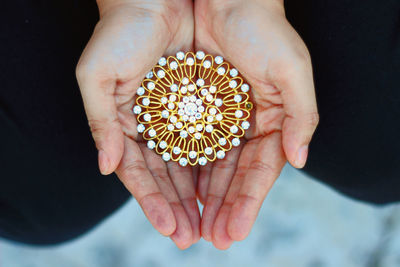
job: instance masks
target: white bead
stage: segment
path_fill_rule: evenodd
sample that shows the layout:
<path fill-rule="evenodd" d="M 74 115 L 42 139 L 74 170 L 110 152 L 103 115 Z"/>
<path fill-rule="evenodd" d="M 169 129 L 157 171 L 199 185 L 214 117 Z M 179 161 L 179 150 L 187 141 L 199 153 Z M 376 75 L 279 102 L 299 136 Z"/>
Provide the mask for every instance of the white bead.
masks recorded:
<path fill-rule="evenodd" d="M 163 139 L 159 144 L 159 146 L 162 150 L 163 149 L 167 148 L 168 145 L 167 144 Z"/>
<path fill-rule="evenodd" d="M 185 103 L 185 104 L 189 102 L 190 100 L 191 99 L 187 96 L 184 96 L 182 99 L 183 103 Z"/>
<path fill-rule="evenodd" d="M 147 113 L 143 115 L 143 119 L 147 122 L 149 122 L 151 119 L 151 114 Z"/>
<path fill-rule="evenodd" d="M 204 86 L 205 82 L 204 80 L 200 78 L 200 80 L 199 78 L 196 82 L 196 85 L 200 87 Z"/>
<path fill-rule="evenodd" d="M 194 59 L 190 57 L 189 58 L 188 57 L 186 61 L 187 65 L 192 66 L 194 65 Z"/>
<path fill-rule="evenodd" d="M 148 132 L 150 137 L 155 137 L 156 135 L 156 131 L 154 129 L 150 129 Z"/>
<path fill-rule="evenodd" d="M 218 98 L 216 99 L 215 100 L 215 105 L 218 107 L 222 106 L 223 102 L 222 99 Z"/>
<path fill-rule="evenodd" d="M 141 96 L 142 95 L 145 93 L 145 89 L 143 87 L 139 87 L 137 90 L 137 95 Z"/>
<path fill-rule="evenodd" d="M 206 97 L 206 101 L 208 102 L 212 102 L 213 100 L 213 96 L 210 94 L 209 93 Z"/>
<path fill-rule="evenodd" d="M 250 125 L 251 124 L 247 121 L 243 121 L 241 125 L 244 130 L 245 130 L 249 129 Z"/>
<path fill-rule="evenodd" d="M 173 149 L 173 153 L 177 155 L 181 153 L 181 148 L 179 147 L 174 147 Z"/>
<path fill-rule="evenodd" d="M 213 126 L 208 124 L 207 126 L 206 124 L 205 130 L 209 133 L 211 133 L 213 130 Z"/>
<path fill-rule="evenodd" d="M 237 118 L 241 118 L 243 115 L 243 111 L 241 110 L 236 110 L 235 113 L 235 117 Z"/>
<path fill-rule="evenodd" d="M 152 82 L 148 82 L 147 85 L 147 87 L 149 90 L 153 90 L 155 88 L 155 84 Z"/>
<path fill-rule="evenodd" d="M 200 140 L 202 136 L 201 133 L 196 132 L 194 135 L 195 139 Z"/>
<path fill-rule="evenodd" d="M 172 94 L 172 95 L 169 96 L 169 101 L 174 102 L 176 101 L 177 97 L 177 96 Z"/>
<path fill-rule="evenodd" d="M 144 106 L 148 106 L 150 103 L 150 99 L 146 97 L 142 99 L 142 103 Z"/>
<path fill-rule="evenodd" d="M 161 100 L 162 105 L 163 104 L 167 104 L 168 102 L 168 101 L 167 97 L 162 97 Z"/>
<path fill-rule="evenodd" d="M 238 131 L 238 127 L 236 125 L 232 125 L 230 128 L 230 132 L 234 134 L 236 134 Z"/>
<path fill-rule="evenodd" d="M 201 124 L 197 124 L 196 126 L 196 130 L 199 132 L 201 132 L 203 129 L 203 125 Z"/>
<path fill-rule="evenodd" d="M 135 107 L 134 105 L 133 112 L 135 114 L 140 114 L 142 110 L 142 108 L 141 107 L 136 105 Z"/>
<path fill-rule="evenodd" d="M 196 113 L 195 116 L 196 119 L 198 120 L 202 118 L 202 117 L 201 113 Z"/>
<path fill-rule="evenodd" d="M 170 160 L 171 156 L 168 152 L 165 152 L 162 156 L 163 160 L 166 161 L 166 162 Z"/>
<path fill-rule="evenodd" d="M 189 116 L 187 115 L 183 115 L 182 120 L 184 121 L 188 121 L 189 120 Z"/>
<path fill-rule="evenodd" d="M 178 103 L 178 108 L 180 109 L 184 109 L 185 105 L 185 103 L 181 102 Z"/>
<path fill-rule="evenodd" d="M 215 116 L 218 121 L 221 121 L 223 119 L 223 115 L 220 113 Z"/>
<path fill-rule="evenodd" d="M 203 88 L 200 92 L 202 96 L 203 95 L 204 96 L 208 94 L 208 90 L 204 88 L 204 90 Z"/>
<path fill-rule="evenodd" d="M 164 78 L 165 76 L 165 72 L 162 70 L 158 70 L 157 72 L 157 76 L 160 78 Z"/>
<path fill-rule="evenodd" d="M 196 86 L 194 84 L 190 84 L 187 86 L 189 91 L 192 92 L 196 90 Z"/>
<path fill-rule="evenodd" d="M 176 70 L 178 67 L 178 63 L 176 61 L 172 61 L 169 66 L 171 66 L 169 67 L 173 70 Z"/>
<path fill-rule="evenodd" d="M 218 112 L 217 111 L 216 109 L 212 107 L 212 108 L 209 109 L 209 114 L 214 115 Z"/>
<path fill-rule="evenodd" d="M 234 96 L 234 100 L 236 103 L 240 103 L 242 100 L 242 96 L 240 95 L 236 95 Z"/>
<path fill-rule="evenodd" d="M 210 86 L 209 89 L 210 93 L 216 93 L 216 89 L 217 90 L 216 86 Z"/>
<path fill-rule="evenodd" d="M 153 78 L 153 72 L 151 71 L 146 74 L 146 78 L 149 79 Z"/>
<path fill-rule="evenodd" d="M 206 165 L 207 161 L 208 160 L 204 157 L 200 157 L 198 163 L 200 163 L 198 164 L 202 166 Z"/>
<path fill-rule="evenodd" d="M 183 116 L 185 115 L 185 113 L 183 109 L 179 109 L 178 111 L 178 115 Z"/>
<path fill-rule="evenodd" d="M 200 99 L 196 99 L 195 104 L 196 102 L 196 105 L 200 106 L 202 104 L 202 100 Z"/>
<path fill-rule="evenodd" d="M 226 145 L 226 141 L 227 142 L 225 138 L 220 138 L 218 141 L 218 143 L 222 146 Z"/>
<path fill-rule="evenodd" d="M 197 111 L 201 113 L 204 112 L 205 108 L 203 106 L 199 106 L 197 110 L 199 110 Z"/>
<path fill-rule="evenodd" d="M 237 69 L 233 68 L 230 70 L 230 75 L 231 77 L 235 77 L 239 74 L 238 73 Z"/>
<path fill-rule="evenodd" d="M 145 126 L 142 124 L 138 124 L 137 126 L 137 130 L 139 133 L 143 133 L 145 129 Z"/>
<path fill-rule="evenodd" d="M 188 132 L 192 134 L 194 133 L 196 129 L 194 128 L 196 127 L 191 126 L 188 128 Z"/>
<path fill-rule="evenodd" d="M 205 60 L 203 63 L 204 68 L 208 69 L 209 68 L 211 67 L 211 62 L 209 60 Z"/>
<path fill-rule="evenodd" d="M 223 63 L 223 57 L 219 56 L 217 56 L 215 57 L 215 61 L 218 65 L 219 64 Z"/>
<path fill-rule="evenodd" d="M 171 91 L 173 92 L 177 92 L 178 90 L 178 86 L 176 84 L 172 84 L 170 88 Z"/>
<path fill-rule="evenodd" d="M 214 117 L 210 115 L 211 116 L 207 116 L 207 122 L 209 122 L 209 123 L 213 122 L 214 118 Z"/>
<path fill-rule="evenodd" d="M 180 92 L 183 94 L 186 94 L 187 92 L 187 87 L 184 86 L 180 88 Z"/>
<path fill-rule="evenodd" d="M 188 134 L 187 131 L 183 130 L 181 131 L 180 132 L 180 137 L 185 138 L 189 135 Z"/>
<path fill-rule="evenodd" d="M 165 66 L 167 62 L 166 58 L 165 57 L 161 57 L 158 62 L 159 65 L 161 66 Z"/>
<path fill-rule="evenodd" d="M 191 95 L 189 98 L 189 101 L 193 103 L 196 101 L 196 96 L 195 95 Z"/>
<path fill-rule="evenodd" d="M 147 143 L 147 147 L 150 149 L 154 149 L 156 145 L 154 141 L 153 140 L 149 140 Z"/>
<path fill-rule="evenodd" d="M 189 158 L 193 159 L 197 157 L 197 152 L 195 151 L 190 151 L 189 154 Z"/>
<path fill-rule="evenodd" d="M 205 53 L 202 51 L 197 51 L 196 56 L 197 59 L 201 60 L 205 57 Z"/>
<path fill-rule="evenodd" d="M 169 131 L 173 131 L 175 128 L 173 124 L 168 124 L 167 128 Z"/>
<path fill-rule="evenodd" d="M 220 75 L 224 75 L 226 70 L 225 69 L 224 67 L 220 67 L 217 69 L 217 73 Z"/>
<path fill-rule="evenodd" d="M 170 122 L 174 124 L 177 122 L 177 117 L 175 116 L 171 116 L 170 118 Z"/>
<path fill-rule="evenodd" d="M 189 120 L 191 123 L 195 123 L 196 122 L 196 118 L 194 116 L 190 116 L 189 119 Z"/>
<path fill-rule="evenodd" d="M 183 126 L 182 122 L 177 122 L 175 125 L 175 126 L 177 129 L 181 129 Z"/>
<path fill-rule="evenodd" d="M 249 85 L 245 83 L 246 84 L 242 84 L 241 88 L 242 92 L 246 92 L 245 93 L 249 91 Z"/>
<path fill-rule="evenodd" d="M 213 151 L 211 147 L 206 147 L 204 150 L 205 154 L 207 155 L 211 155 Z"/>
<path fill-rule="evenodd" d="M 185 106 L 184 110 L 186 115 L 193 116 L 196 114 L 197 110 L 197 105 L 193 103 L 187 103 Z"/>
<path fill-rule="evenodd" d="M 168 103 L 167 107 L 168 105 L 168 109 L 173 110 L 175 107 L 174 103 L 170 102 L 171 103 Z"/>
<path fill-rule="evenodd" d="M 218 159 L 223 159 L 225 156 L 225 152 L 222 150 L 221 150 L 217 152 L 216 155 Z"/>
<path fill-rule="evenodd" d="M 240 145 L 240 139 L 238 138 L 233 138 L 232 141 L 233 146 L 237 147 L 238 146 Z"/>
<path fill-rule="evenodd" d="M 179 163 L 181 166 L 185 167 L 186 166 L 188 162 L 186 158 L 180 158 Z"/>
<path fill-rule="evenodd" d="M 178 60 L 183 60 L 185 56 L 184 52 L 180 51 L 176 53 L 176 56 Z"/>
<path fill-rule="evenodd" d="M 186 77 L 185 76 L 182 80 L 182 84 L 187 85 L 189 83 L 189 79 Z"/>
<path fill-rule="evenodd" d="M 237 82 L 235 80 L 231 80 L 229 83 L 229 87 L 232 88 L 236 88 L 237 86 Z"/>

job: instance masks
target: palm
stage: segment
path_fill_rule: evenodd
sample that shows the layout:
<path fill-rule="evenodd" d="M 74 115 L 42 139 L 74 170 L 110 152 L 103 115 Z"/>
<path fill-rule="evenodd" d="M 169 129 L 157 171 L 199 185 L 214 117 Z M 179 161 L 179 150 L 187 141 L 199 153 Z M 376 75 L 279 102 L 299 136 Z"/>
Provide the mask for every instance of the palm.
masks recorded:
<path fill-rule="evenodd" d="M 245 137 L 246 141 L 244 145 L 233 151 L 223 160 L 201 169 L 198 184 L 198 195 L 205 205 L 201 226 L 203 238 L 213 242 L 215 246 L 224 249 L 230 246 L 233 240 L 242 240 L 247 236 L 256 217 L 259 209 L 267 193 L 283 167 L 286 159 L 282 146 L 282 130 L 285 126 L 285 118 L 290 116 L 290 110 L 286 109 L 284 98 L 281 91 L 275 85 L 283 72 L 290 72 L 290 68 L 284 68 L 291 64 L 290 53 L 298 47 L 304 47 L 303 43 L 281 14 L 277 15 L 269 10 L 256 5 L 251 5 L 243 1 L 243 5 L 228 4 L 215 1 L 204 2 L 198 0 L 195 7 L 195 25 L 196 29 L 195 44 L 196 49 L 204 50 L 210 53 L 222 55 L 235 66 L 252 86 L 252 100 L 255 104 L 255 109 L 252 115 L 252 125 Z"/>
<path fill-rule="evenodd" d="M 200 218 L 197 205 L 191 168 L 180 168 L 174 163 L 166 163 L 158 156 L 146 148 L 143 140 L 138 136 L 136 128 L 137 124 L 136 119 L 132 112 L 136 91 L 145 75 L 154 65 L 162 55 L 172 54 L 179 50 L 192 50 L 193 34 L 192 1 L 179 1 L 179 10 L 173 7 L 178 5 L 171 1 L 169 6 L 163 9 L 158 5 L 150 2 L 146 2 L 112 10 L 102 16 L 91 39 L 82 56 L 80 64 L 85 71 L 84 75 L 78 75 L 78 80 L 85 86 L 87 76 L 94 77 L 98 87 L 105 87 L 106 95 L 103 100 L 110 110 L 105 111 L 106 116 L 115 110 L 116 116 L 109 122 L 111 126 L 104 130 L 103 122 L 91 116 L 91 109 L 95 109 L 101 104 L 95 102 L 94 97 L 85 95 L 87 91 L 81 88 L 90 125 L 97 146 L 107 146 L 108 154 L 116 158 L 115 162 L 119 162 L 117 154 L 121 160 L 116 172 L 119 178 L 138 201 L 148 218 L 155 228 L 165 235 L 170 235 L 174 242 L 181 248 L 185 248 L 189 246 L 200 238 L 199 229 Z M 175 12 L 174 17 L 169 14 Z M 106 98 L 109 94 L 113 98 Z M 99 141 L 101 135 L 103 140 Z"/>

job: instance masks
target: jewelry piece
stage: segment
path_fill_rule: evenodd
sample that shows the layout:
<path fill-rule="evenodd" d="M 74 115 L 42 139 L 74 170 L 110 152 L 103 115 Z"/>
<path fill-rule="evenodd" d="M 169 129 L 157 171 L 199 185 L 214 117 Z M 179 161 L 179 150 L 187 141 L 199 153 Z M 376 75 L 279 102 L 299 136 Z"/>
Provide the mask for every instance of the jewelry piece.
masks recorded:
<path fill-rule="evenodd" d="M 178 162 L 182 166 L 198 164 L 204 166 L 208 161 L 212 162 L 218 159 L 223 159 L 228 151 L 235 147 L 240 145 L 240 139 L 250 127 L 249 119 L 251 110 L 253 106 L 249 99 L 250 86 L 244 82 L 237 69 L 234 68 L 220 56 L 213 57 L 201 51 L 184 53 L 180 51 L 174 56 L 160 58 L 157 65 L 147 74 L 141 85 L 137 90 L 136 104 L 133 108 L 133 113 L 137 115 L 138 126 L 137 130 L 147 142 L 147 147 L 156 151 L 166 161 L 172 160 Z"/>

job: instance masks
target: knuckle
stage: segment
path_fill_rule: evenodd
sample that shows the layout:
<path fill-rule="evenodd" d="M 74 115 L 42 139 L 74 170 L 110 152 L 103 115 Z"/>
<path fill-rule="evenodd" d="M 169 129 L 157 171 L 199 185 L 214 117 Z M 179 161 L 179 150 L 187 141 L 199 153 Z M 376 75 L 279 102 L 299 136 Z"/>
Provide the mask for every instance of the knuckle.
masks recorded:
<path fill-rule="evenodd" d="M 315 111 L 315 112 L 310 113 L 307 115 L 306 120 L 307 124 L 312 126 L 315 127 L 319 124 L 320 118 L 319 113 Z"/>
<path fill-rule="evenodd" d="M 260 173 L 269 174 L 273 174 L 277 173 L 277 170 L 269 164 L 260 160 L 256 159 L 255 161 L 254 159 L 250 165 L 248 170 L 256 171 Z"/>
<path fill-rule="evenodd" d="M 121 173 L 123 177 L 135 177 L 146 171 L 147 171 L 147 166 L 144 160 L 137 160 L 132 162 L 123 168 Z"/>

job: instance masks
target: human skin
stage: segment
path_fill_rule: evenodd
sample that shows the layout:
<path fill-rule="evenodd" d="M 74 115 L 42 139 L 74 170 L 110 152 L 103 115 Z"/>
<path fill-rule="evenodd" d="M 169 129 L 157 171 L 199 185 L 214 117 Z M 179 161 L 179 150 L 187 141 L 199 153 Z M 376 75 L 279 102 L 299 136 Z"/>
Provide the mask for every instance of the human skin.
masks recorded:
<path fill-rule="evenodd" d="M 122 182 L 137 200 L 152 225 L 163 235 L 169 236 L 183 250 L 200 239 L 200 215 L 196 200 L 196 179 L 198 175 L 197 196 L 205 204 L 201 226 L 201 235 L 220 249 L 227 249 L 234 240 L 242 240 L 248 235 L 264 199 L 287 159 L 295 168 L 304 166 L 307 155 L 307 146 L 318 121 L 312 78 L 311 63 L 306 47 L 284 17 L 283 3 L 279 0 L 258 1 L 254 0 L 196 0 L 193 19 L 193 2 L 189 0 L 98 0 L 100 20 L 77 66 L 77 76 L 89 123 L 99 154 L 99 170 L 106 175 L 115 171 Z M 145 144 L 136 131 L 137 122 L 131 111 L 136 91 L 142 79 L 162 55 L 171 55 L 180 50 L 187 51 L 195 49 L 202 50 L 215 55 L 222 55 L 240 71 L 252 86 L 252 100 L 255 104 L 251 128 L 245 137 L 244 145 L 228 153 L 226 159 L 204 166 L 197 174 L 197 168 L 180 167 L 174 162 L 165 163 L 160 157 L 146 148 Z"/>
<path fill-rule="evenodd" d="M 98 0 L 100 19 L 89 42 L 86 47 L 77 66 L 77 77 L 91 131 L 98 150 L 99 165 L 101 173 L 106 175 L 115 171 L 121 181 L 137 200 L 152 225 L 162 234 L 171 238 L 179 248 L 184 249 L 200 239 L 200 216 L 196 198 L 195 186 L 191 168 L 181 168 L 171 162 L 167 163 L 146 148 L 144 142 L 138 135 L 136 129 L 137 123 L 132 110 L 136 91 L 145 75 L 157 62 L 162 55 L 174 54 L 177 50 L 192 50 L 193 38 L 193 4 L 191 0 L 155 0 L 149 1 L 127 0 Z"/>
<path fill-rule="evenodd" d="M 304 43 L 286 19 L 282 0 L 197 0 L 195 4 L 195 49 L 222 56 L 232 63 L 252 86 L 252 100 L 255 106 L 251 122 L 252 126 L 246 134 L 244 145 L 230 152 L 224 160 L 219 160 L 200 169 L 197 188 L 199 198 L 204 205 L 201 226 L 201 232 L 204 239 L 211 241 L 218 249 L 226 249 L 235 241 L 242 240 L 247 237 L 255 221 L 262 203 L 282 169 L 287 159 L 295 167 L 302 168 L 306 161 L 309 143 L 318 123 L 318 115 L 315 97 L 310 56 Z"/>

